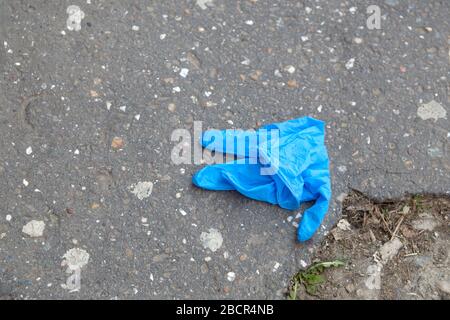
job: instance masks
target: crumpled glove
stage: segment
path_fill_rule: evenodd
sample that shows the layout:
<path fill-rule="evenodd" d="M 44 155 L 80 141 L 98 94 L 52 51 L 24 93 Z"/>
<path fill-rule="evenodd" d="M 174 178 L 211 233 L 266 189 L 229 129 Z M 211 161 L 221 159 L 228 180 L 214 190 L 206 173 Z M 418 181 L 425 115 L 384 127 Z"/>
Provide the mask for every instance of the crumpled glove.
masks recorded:
<path fill-rule="evenodd" d="M 324 141 L 324 122 L 310 117 L 302 117 L 284 122 L 267 125 L 257 130 L 208 130 L 203 133 L 201 140 L 202 146 L 216 152 L 235 154 L 239 158 L 234 161 L 206 166 L 193 176 L 193 183 L 198 187 L 210 190 L 235 190 L 250 198 L 278 205 L 283 208 L 291 210 L 297 210 L 302 202 L 315 200 L 315 204 L 304 212 L 297 231 L 297 237 L 300 242 L 310 239 L 319 227 L 328 209 L 331 196 L 331 188 L 328 156 Z"/>

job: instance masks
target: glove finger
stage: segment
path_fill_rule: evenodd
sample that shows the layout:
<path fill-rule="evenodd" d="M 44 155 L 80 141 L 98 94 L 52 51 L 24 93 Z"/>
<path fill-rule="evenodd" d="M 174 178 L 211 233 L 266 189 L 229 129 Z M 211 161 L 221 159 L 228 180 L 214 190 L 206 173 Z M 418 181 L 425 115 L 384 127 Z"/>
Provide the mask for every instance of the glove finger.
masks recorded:
<path fill-rule="evenodd" d="M 201 140 L 201 145 L 209 150 L 223 153 L 234 154 L 243 157 L 250 157 L 257 158 L 257 153 L 258 139 L 257 132 L 253 130 L 240 130 L 231 129 L 227 130 L 208 130 L 203 133 Z"/>
<path fill-rule="evenodd" d="M 256 164 L 242 164 L 234 162 L 212 165 L 206 167 L 197 172 L 193 178 L 193 182 L 196 186 L 210 190 L 235 190 L 248 197 L 256 200 L 265 201 L 273 204 L 277 203 L 275 183 L 271 176 L 260 175 L 260 166 Z"/>
<path fill-rule="evenodd" d="M 331 190 L 329 176 L 325 175 L 324 176 L 311 178 L 305 181 L 305 187 L 310 190 L 317 190 L 315 204 L 304 212 L 303 216 L 298 228 L 297 233 L 298 240 L 301 242 L 305 241 L 311 238 L 320 226 L 328 210 L 329 204 L 331 197 Z"/>

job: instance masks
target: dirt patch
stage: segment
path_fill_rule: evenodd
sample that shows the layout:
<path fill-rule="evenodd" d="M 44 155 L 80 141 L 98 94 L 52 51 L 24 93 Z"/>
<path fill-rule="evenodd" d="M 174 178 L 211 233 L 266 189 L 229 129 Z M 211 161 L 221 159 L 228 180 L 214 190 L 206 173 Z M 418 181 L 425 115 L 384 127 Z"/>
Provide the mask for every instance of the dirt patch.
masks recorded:
<path fill-rule="evenodd" d="M 450 244 L 449 222 L 450 210 L 450 197 L 420 196 L 409 197 L 403 200 L 377 203 L 357 192 L 353 192 L 343 202 L 343 217 L 315 252 L 315 262 L 336 261 L 344 261 L 344 266 L 337 268 L 328 268 L 323 270 L 323 282 L 317 285 L 314 295 L 309 294 L 305 287 L 297 283 L 296 297 L 300 299 L 450 299 L 450 266 L 449 262 Z"/>

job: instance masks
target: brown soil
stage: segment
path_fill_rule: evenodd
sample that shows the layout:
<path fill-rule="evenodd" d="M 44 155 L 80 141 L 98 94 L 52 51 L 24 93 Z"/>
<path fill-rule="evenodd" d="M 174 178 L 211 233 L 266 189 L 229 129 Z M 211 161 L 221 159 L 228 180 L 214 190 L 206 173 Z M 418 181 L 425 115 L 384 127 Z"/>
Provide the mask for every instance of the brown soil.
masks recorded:
<path fill-rule="evenodd" d="M 297 297 L 301 299 L 448 299 L 450 295 L 450 235 L 449 231 L 450 201 L 449 197 L 419 196 L 410 197 L 403 200 L 377 203 L 354 191 L 343 203 L 343 218 L 326 238 L 316 252 L 316 262 L 340 260 L 346 263 L 344 267 L 328 269 L 324 271 L 326 281 L 318 286 L 315 296 L 308 294 L 303 286 L 299 286 Z"/>

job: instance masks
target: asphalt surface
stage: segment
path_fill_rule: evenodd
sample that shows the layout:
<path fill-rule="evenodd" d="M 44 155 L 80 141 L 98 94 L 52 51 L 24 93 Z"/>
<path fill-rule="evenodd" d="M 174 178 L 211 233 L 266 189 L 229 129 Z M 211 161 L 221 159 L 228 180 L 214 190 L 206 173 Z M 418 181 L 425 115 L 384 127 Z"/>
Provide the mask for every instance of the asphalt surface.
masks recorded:
<path fill-rule="evenodd" d="M 0 297 L 18 299 L 65 299 L 282 298 L 290 276 L 311 260 L 311 249 L 340 217 L 340 203 L 351 188 L 378 199 L 394 198 L 413 193 L 450 194 L 450 120 L 449 80 L 450 2 L 446 0 L 326 1 L 220 1 L 97 1 L 24 1 L 0 0 Z M 302 116 L 312 116 L 327 122 L 327 147 L 331 162 L 333 201 L 323 226 L 313 240 L 305 244 L 296 243 L 296 228 L 288 218 L 297 214 L 229 192 L 210 192 L 193 187 L 191 177 L 201 165 L 176 165 L 171 161 L 172 131 L 181 127 L 192 131 L 193 121 L 202 121 L 204 128 L 249 128 Z M 81 264 L 81 287 L 73 292 L 64 286 L 70 274 L 62 256 L 75 247 L 85 257 Z M 368 30 L 366 7 L 377 3 L 381 10 L 381 30 Z M 44 230 L 31 229 L 22 227 L 33 220 L 44 222 Z M 203 246 L 209 238 L 210 248 Z"/>

